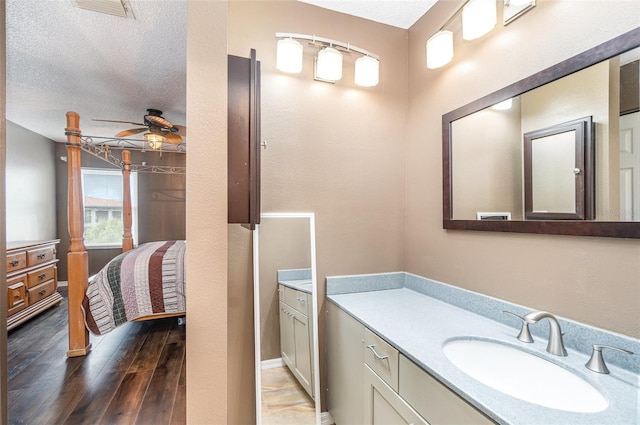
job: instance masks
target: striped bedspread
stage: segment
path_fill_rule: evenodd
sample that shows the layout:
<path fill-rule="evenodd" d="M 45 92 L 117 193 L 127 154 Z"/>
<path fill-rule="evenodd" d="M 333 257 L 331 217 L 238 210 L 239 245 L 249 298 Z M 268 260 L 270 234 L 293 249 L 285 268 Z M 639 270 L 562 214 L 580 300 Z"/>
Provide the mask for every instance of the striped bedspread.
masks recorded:
<path fill-rule="evenodd" d="M 87 329 L 94 334 L 99 335 L 107 333 L 123 323 L 145 316 L 162 313 L 177 313 L 185 311 L 185 272 L 184 261 L 186 246 L 185 241 L 160 241 L 143 244 L 134 249 L 119 255 L 110 261 L 89 283 L 82 305 Z"/>

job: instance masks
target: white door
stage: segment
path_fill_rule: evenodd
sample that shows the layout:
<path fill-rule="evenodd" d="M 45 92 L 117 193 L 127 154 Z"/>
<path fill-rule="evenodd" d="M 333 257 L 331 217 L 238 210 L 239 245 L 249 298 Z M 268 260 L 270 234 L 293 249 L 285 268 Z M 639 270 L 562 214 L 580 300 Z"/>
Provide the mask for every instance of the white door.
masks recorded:
<path fill-rule="evenodd" d="M 620 117 L 620 220 L 625 221 L 640 221 L 640 112 L 629 114 Z"/>

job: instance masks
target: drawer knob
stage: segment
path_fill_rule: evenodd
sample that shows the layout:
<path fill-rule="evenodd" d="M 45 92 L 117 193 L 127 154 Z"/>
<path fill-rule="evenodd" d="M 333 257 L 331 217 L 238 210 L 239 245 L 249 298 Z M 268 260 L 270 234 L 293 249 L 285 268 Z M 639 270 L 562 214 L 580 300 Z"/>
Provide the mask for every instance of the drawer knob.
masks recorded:
<path fill-rule="evenodd" d="M 40 253 L 42 254 L 38 254 L 37 257 L 40 260 L 44 259 L 45 257 L 46 259 L 46 253 Z"/>
<path fill-rule="evenodd" d="M 13 260 L 10 262 L 10 266 L 14 267 L 18 265 L 19 264 L 19 260 Z"/>
<path fill-rule="evenodd" d="M 299 298 L 296 298 L 298 302 L 299 301 L 300 303 L 304 303 L 306 302 L 305 298 L 301 297 L 297 297 Z"/>
<path fill-rule="evenodd" d="M 387 355 L 382 356 L 379 354 L 377 352 L 374 347 L 374 345 L 368 345 L 367 348 L 371 350 L 376 358 L 380 360 L 383 360 L 388 359 L 389 356 Z"/>
<path fill-rule="evenodd" d="M 41 273 L 43 274 L 38 275 L 38 279 L 41 280 L 42 280 L 46 277 L 46 273 Z"/>
<path fill-rule="evenodd" d="M 43 289 L 37 293 L 40 295 L 45 295 L 47 292 L 47 290 L 45 289 Z"/>

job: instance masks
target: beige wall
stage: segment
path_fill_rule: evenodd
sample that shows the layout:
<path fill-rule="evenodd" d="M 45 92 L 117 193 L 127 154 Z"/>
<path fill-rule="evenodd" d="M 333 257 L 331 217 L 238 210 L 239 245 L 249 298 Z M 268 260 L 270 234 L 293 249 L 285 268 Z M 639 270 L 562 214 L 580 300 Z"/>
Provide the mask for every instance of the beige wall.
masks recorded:
<path fill-rule="evenodd" d="M 316 217 L 319 299 L 324 300 L 326 275 L 380 272 L 403 269 L 403 255 L 406 89 L 406 31 L 292 1 L 231 1 L 229 5 L 229 54 L 247 56 L 250 48 L 255 48 L 262 67 L 262 137 L 269 145 L 262 153 L 262 212 L 314 212 Z M 343 80 L 334 85 L 314 81 L 312 67 L 313 49 L 305 47 L 304 68 L 301 75 L 284 74 L 275 70 L 276 32 L 314 34 L 350 43 L 378 54 L 382 59 L 380 65 L 380 84 L 373 88 L 359 88 L 353 84 L 354 57 L 344 57 Z M 251 391 L 253 375 L 247 370 L 254 359 L 246 354 L 253 328 L 250 306 L 246 300 L 251 298 L 250 263 L 250 237 L 247 230 L 230 227 L 229 308 L 230 314 L 229 335 L 239 335 L 229 342 L 229 352 L 241 357 L 242 366 L 230 365 L 230 370 L 237 367 L 237 379 L 246 382 L 244 389 L 235 383 L 232 397 L 241 396 L 247 413 L 246 391 Z M 324 315 L 320 308 L 319 339 L 324 340 Z M 324 375 L 324 354 L 322 348 L 320 354 L 321 375 Z"/>
<path fill-rule="evenodd" d="M 227 172 L 227 36 L 227 1 L 188 0 L 187 59 L 187 125 L 189 129 L 189 153 L 187 160 L 186 190 L 187 194 L 186 217 L 187 254 L 186 271 L 189 281 L 187 287 L 187 309 L 189 317 L 186 360 L 187 364 L 186 383 L 187 424 L 227 424 L 228 401 L 227 380 L 228 375 L 227 324 Z"/>
<path fill-rule="evenodd" d="M 563 316 L 635 337 L 640 336 L 640 241 L 608 238 L 554 236 L 462 231 L 446 231 L 442 229 L 441 118 L 443 114 L 638 26 L 640 13 L 640 3 L 632 1 L 601 1 L 579 2 L 542 0 L 532 11 L 505 27 L 499 25 L 488 35 L 472 42 L 461 42 L 459 19 L 453 23 L 456 53 L 452 63 L 438 70 L 430 70 L 424 67 L 424 43 L 438 28 L 459 2 L 450 1 L 440 2 L 409 30 L 409 97 L 407 175 L 406 269 L 411 272 L 538 309 L 544 309 Z"/>

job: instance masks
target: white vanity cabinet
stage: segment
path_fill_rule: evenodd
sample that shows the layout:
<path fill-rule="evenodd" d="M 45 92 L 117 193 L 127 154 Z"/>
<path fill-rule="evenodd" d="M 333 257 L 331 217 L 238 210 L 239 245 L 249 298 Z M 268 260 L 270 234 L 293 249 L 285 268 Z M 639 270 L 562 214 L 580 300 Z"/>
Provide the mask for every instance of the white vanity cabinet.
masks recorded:
<path fill-rule="evenodd" d="M 309 318 L 311 314 L 310 303 L 310 294 L 279 284 L 280 302 L 280 331 L 281 353 L 282 359 L 309 395 L 314 399 L 313 370 L 313 351 L 311 347 L 312 339 L 312 331 Z"/>
<path fill-rule="evenodd" d="M 331 302 L 327 302 L 328 382 L 328 409 L 337 425 L 412 424 L 434 425 L 463 424 L 487 425 L 493 422 L 385 341 Z"/>

